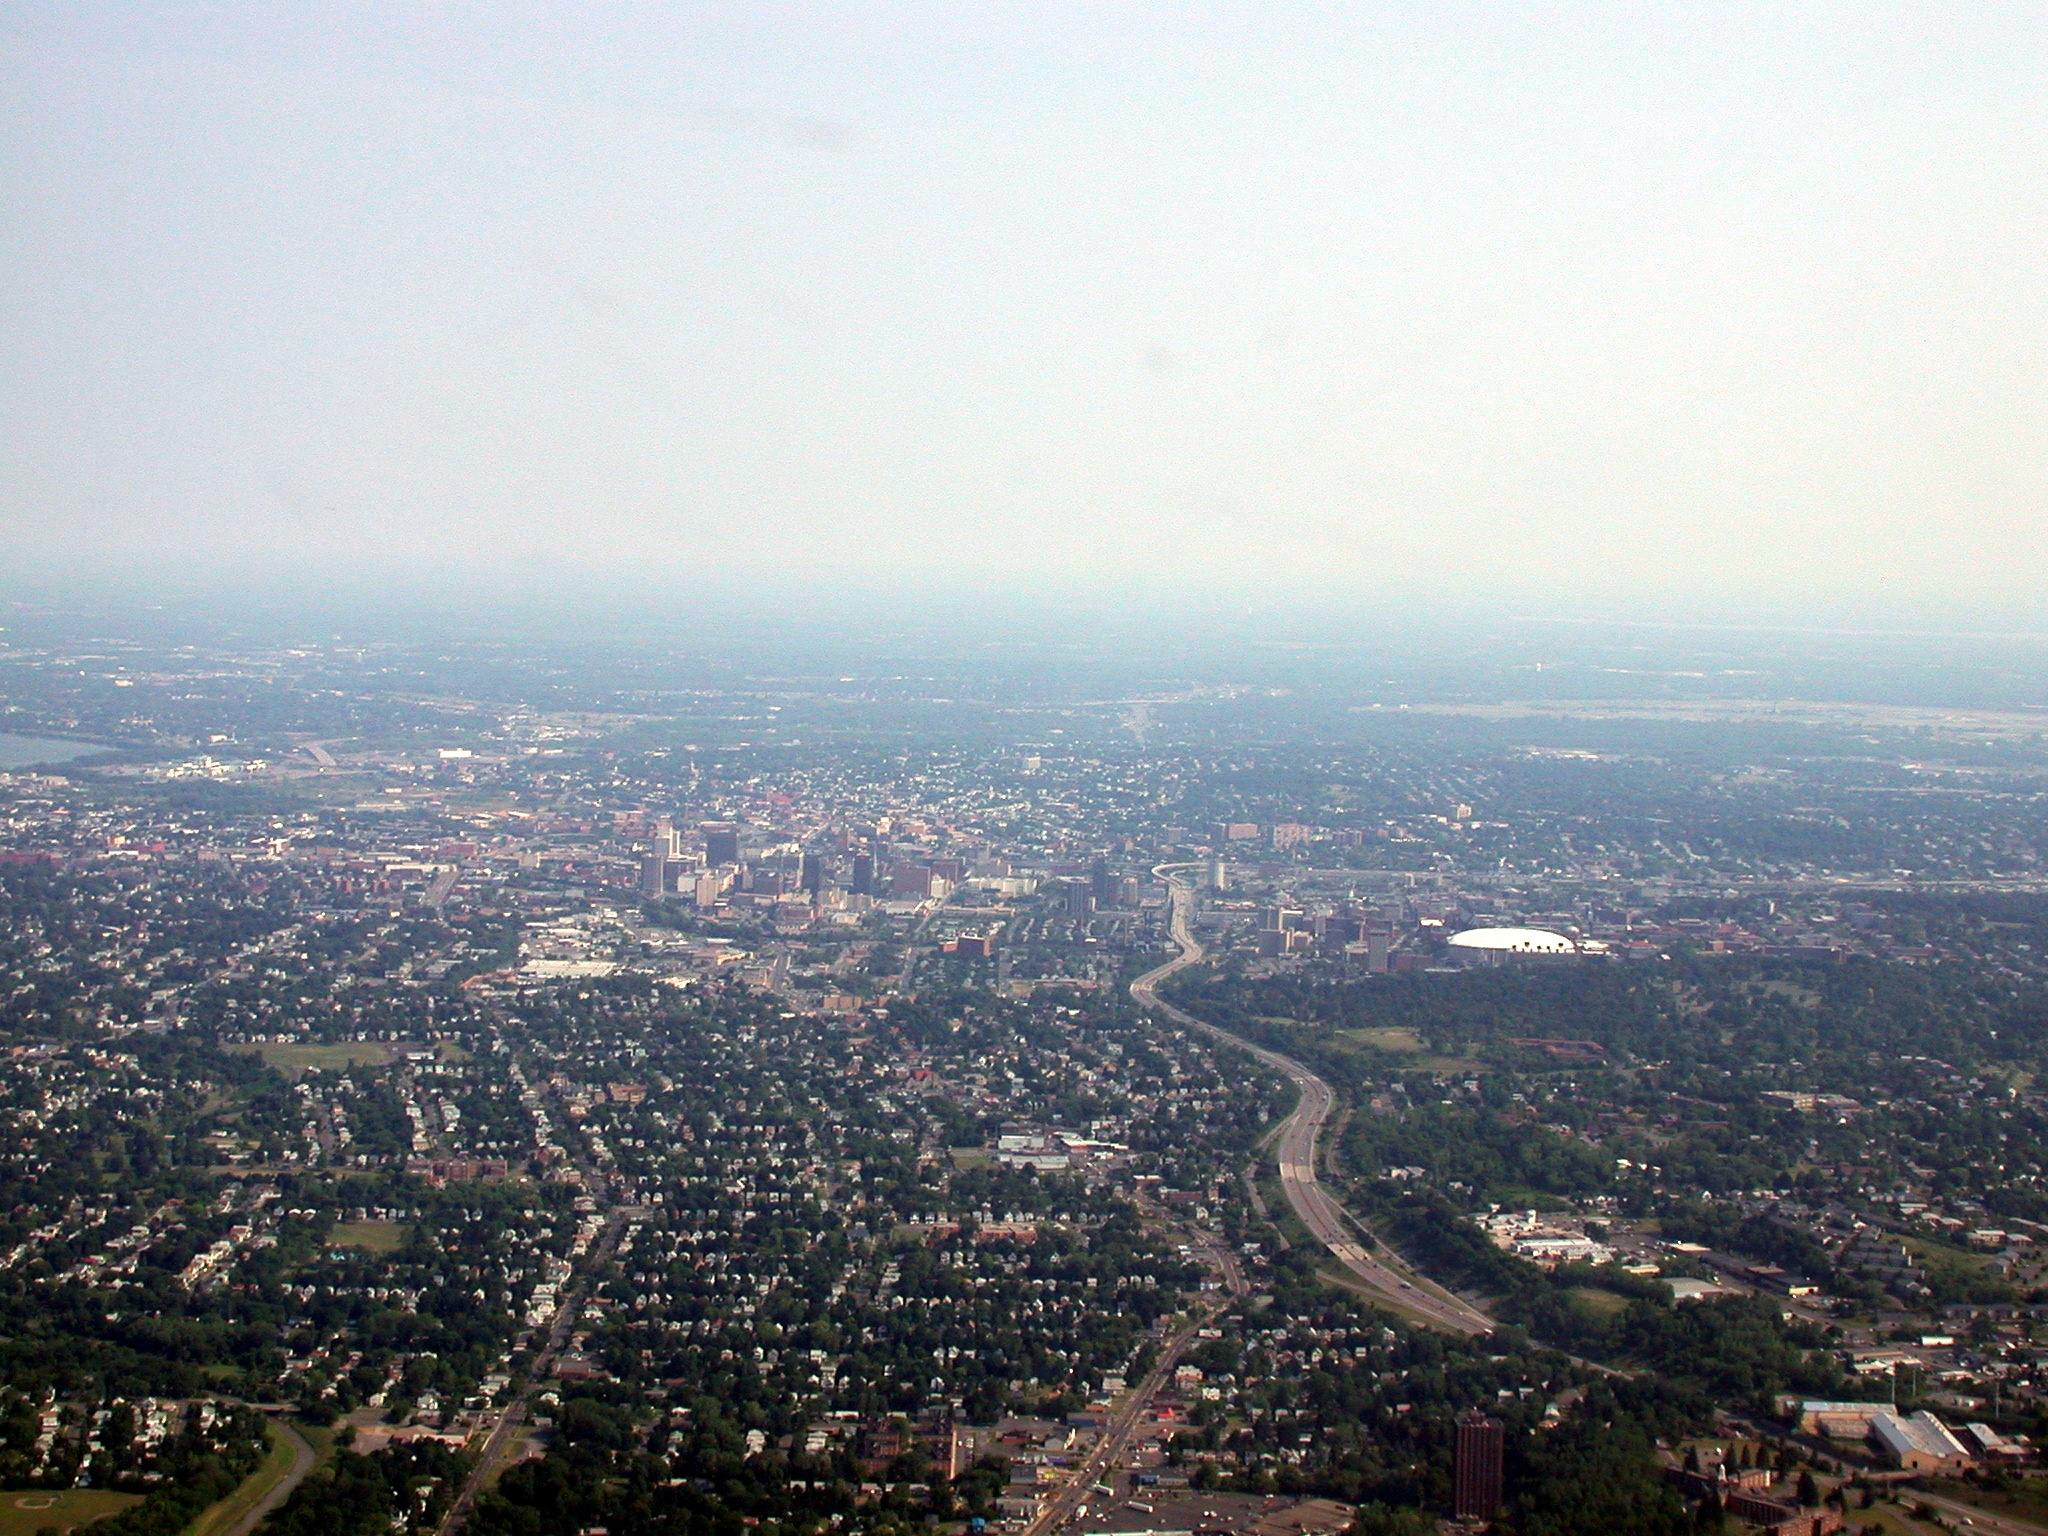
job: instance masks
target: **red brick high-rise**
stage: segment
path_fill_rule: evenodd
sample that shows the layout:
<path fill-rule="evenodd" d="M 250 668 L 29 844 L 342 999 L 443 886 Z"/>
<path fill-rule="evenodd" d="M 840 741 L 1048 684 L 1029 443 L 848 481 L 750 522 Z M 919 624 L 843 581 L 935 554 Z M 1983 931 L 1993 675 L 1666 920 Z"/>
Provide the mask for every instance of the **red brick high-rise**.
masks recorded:
<path fill-rule="evenodd" d="M 1475 1408 L 1460 1418 L 1456 1429 L 1453 1515 L 1460 1520 L 1491 1520 L 1499 1510 L 1503 1493 L 1504 1425 Z"/>

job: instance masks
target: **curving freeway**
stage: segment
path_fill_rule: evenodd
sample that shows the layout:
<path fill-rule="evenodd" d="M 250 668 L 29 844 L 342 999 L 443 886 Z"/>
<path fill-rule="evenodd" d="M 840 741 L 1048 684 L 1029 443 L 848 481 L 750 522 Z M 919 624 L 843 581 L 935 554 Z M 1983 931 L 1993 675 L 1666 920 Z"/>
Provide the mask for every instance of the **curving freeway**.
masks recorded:
<path fill-rule="evenodd" d="M 1300 1061 L 1227 1032 L 1159 998 L 1156 987 L 1167 977 L 1203 958 L 1205 952 L 1188 927 L 1193 892 L 1167 865 L 1153 872 L 1169 886 L 1170 935 L 1178 947 L 1179 955 L 1133 981 L 1130 990 L 1135 1001 L 1179 1024 L 1234 1045 L 1287 1078 L 1298 1090 L 1297 1104 L 1271 1138 L 1284 1194 L 1304 1226 L 1366 1291 L 1395 1309 L 1447 1330 L 1467 1334 L 1491 1332 L 1495 1323 L 1486 1313 L 1408 1269 L 1375 1256 L 1358 1241 L 1367 1231 L 1329 1192 L 1319 1179 L 1319 1140 L 1335 1101 L 1329 1084 Z"/>

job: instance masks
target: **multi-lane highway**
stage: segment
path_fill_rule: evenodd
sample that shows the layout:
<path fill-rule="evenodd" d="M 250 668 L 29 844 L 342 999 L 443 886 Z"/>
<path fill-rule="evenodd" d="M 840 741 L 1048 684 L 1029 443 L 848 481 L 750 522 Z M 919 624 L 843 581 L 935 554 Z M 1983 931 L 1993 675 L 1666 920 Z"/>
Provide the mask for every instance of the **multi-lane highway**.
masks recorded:
<path fill-rule="evenodd" d="M 1200 960 L 1205 953 L 1188 926 L 1193 893 L 1170 865 L 1154 871 L 1169 887 L 1170 933 L 1179 950 L 1178 955 L 1131 983 L 1132 998 L 1183 1026 L 1231 1043 L 1287 1078 L 1298 1089 L 1298 1103 L 1271 1140 L 1284 1194 L 1304 1226 L 1368 1292 L 1395 1308 L 1441 1328 L 1466 1334 L 1490 1332 L 1494 1322 L 1483 1311 L 1401 1265 L 1376 1256 L 1359 1242 L 1367 1230 L 1327 1190 L 1319 1178 L 1319 1141 L 1335 1102 L 1331 1086 L 1301 1062 L 1216 1027 L 1159 998 L 1157 985 L 1175 972 Z"/>

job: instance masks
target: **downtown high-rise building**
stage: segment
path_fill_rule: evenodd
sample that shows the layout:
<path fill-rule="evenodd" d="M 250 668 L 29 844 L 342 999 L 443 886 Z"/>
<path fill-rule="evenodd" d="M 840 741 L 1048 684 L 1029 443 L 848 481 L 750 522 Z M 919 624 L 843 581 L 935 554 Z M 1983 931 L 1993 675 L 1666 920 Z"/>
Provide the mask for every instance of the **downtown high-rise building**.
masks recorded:
<path fill-rule="evenodd" d="M 1091 864 L 1089 876 L 1090 893 L 1097 909 L 1107 908 L 1115 903 L 1117 891 L 1117 885 L 1106 860 L 1098 858 Z"/>
<path fill-rule="evenodd" d="M 665 859 L 674 859 L 680 856 L 680 847 L 678 835 L 669 816 L 662 815 L 654 822 L 650 838 L 651 852 Z"/>
<path fill-rule="evenodd" d="M 706 862 L 713 867 L 738 864 L 740 860 L 740 837 L 737 827 L 726 826 L 708 826 L 704 830 Z"/>

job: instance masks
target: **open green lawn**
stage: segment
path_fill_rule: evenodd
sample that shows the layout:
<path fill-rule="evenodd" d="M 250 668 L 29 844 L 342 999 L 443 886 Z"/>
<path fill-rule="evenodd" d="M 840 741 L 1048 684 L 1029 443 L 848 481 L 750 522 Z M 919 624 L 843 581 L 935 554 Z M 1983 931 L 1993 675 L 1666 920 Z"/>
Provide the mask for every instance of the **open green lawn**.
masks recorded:
<path fill-rule="evenodd" d="M 301 1174 L 306 1170 L 300 1166 L 281 1164 L 244 1163 L 238 1164 L 221 1163 L 205 1165 L 206 1173 L 215 1178 L 245 1178 L 253 1176 L 285 1176 Z M 381 1170 L 373 1167 L 364 1169 L 347 1168 L 323 1169 L 323 1175 L 338 1182 L 363 1181 L 375 1180 L 381 1176 Z"/>
<path fill-rule="evenodd" d="M 109 1516 L 139 1502 L 139 1496 L 96 1489 L 56 1491 L 11 1490 L 0 1492 L 0 1536 L 30 1536 L 48 1526 L 66 1532 Z"/>
<path fill-rule="evenodd" d="M 1350 1029 L 1341 1032 L 1344 1038 L 1375 1049 L 1402 1054 L 1419 1054 L 1425 1050 L 1425 1045 L 1418 1031 L 1410 1027 L 1396 1026 Z"/>
<path fill-rule="evenodd" d="M 1989 1269 L 1993 1255 L 1913 1235 L 1906 1235 L 1901 1238 L 1903 1245 L 1924 1264 L 1931 1268 L 1946 1265 L 1957 1269 L 1979 1271 Z"/>
<path fill-rule="evenodd" d="M 1750 984 L 1749 990 L 1769 996 L 1782 998 L 1802 1008 L 1816 1008 L 1820 1001 L 1820 994 L 1810 986 L 1789 979 L 1775 978 Z"/>
<path fill-rule="evenodd" d="M 1355 1050 L 1372 1050 L 1401 1055 L 1423 1054 L 1427 1048 L 1418 1030 L 1404 1026 L 1382 1026 L 1378 1027 L 1335 1029 L 1330 1036 L 1340 1044 Z M 1260 1015 L 1259 1022 L 1293 1030 L 1316 1030 L 1319 1026 L 1289 1017 L 1276 1015 Z"/>
<path fill-rule="evenodd" d="M 381 1042 L 339 1042 L 335 1043 L 261 1043 L 231 1047 L 235 1050 L 259 1056 L 267 1065 L 292 1075 L 317 1070 L 337 1070 L 358 1065 L 383 1065 L 394 1059 L 391 1047 Z"/>
<path fill-rule="evenodd" d="M 1567 1293 L 1576 1305 L 1601 1318 L 1610 1317 L 1622 1311 L 1628 1304 L 1628 1299 L 1614 1292 L 1596 1286 L 1583 1285 L 1570 1288 Z"/>
<path fill-rule="evenodd" d="M 275 794 L 323 804 L 353 805 L 375 796 L 382 786 L 374 776 L 347 770 L 327 770 L 322 772 L 305 772 L 266 780 L 263 787 Z"/>
<path fill-rule="evenodd" d="M 382 1221 L 341 1222 L 335 1226 L 329 1241 L 337 1246 L 352 1247 L 374 1254 L 388 1254 L 402 1247 L 411 1229 L 406 1224 Z"/>
<path fill-rule="evenodd" d="M 1404 1068 L 1443 1073 L 1470 1073 L 1484 1070 L 1484 1064 L 1474 1058 L 1433 1053 L 1416 1030 L 1401 1025 L 1341 1030 L 1334 1033 L 1333 1041 L 1351 1052 L 1391 1055 L 1403 1058 L 1400 1065 Z"/>
<path fill-rule="evenodd" d="M 544 1447 L 551 1432 L 526 1424 L 513 1433 L 502 1457 L 491 1470 L 487 1478 L 487 1486 L 494 1486 L 506 1471 L 537 1454 Z"/>

